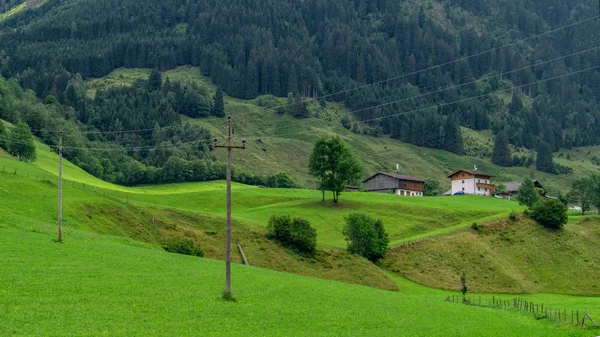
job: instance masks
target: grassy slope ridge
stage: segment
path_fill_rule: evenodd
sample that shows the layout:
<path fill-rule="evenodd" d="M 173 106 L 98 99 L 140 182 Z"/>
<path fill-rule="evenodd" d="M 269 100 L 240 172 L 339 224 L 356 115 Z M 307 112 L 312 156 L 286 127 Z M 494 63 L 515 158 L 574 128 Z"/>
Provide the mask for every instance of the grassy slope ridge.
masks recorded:
<path fill-rule="evenodd" d="M 521 219 L 515 223 L 505 220 L 483 224 L 479 230 L 471 230 L 454 235 L 431 239 L 394 248 L 384 263 L 387 268 L 411 280 L 431 287 L 449 289 L 459 289 L 458 275 L 463 271 L 467 272 L 469 290 L 475 292 L 500 292 L 519 293 L 546 292 L 579 295 L 599 295 L 600 289 L 597 281 L 600 274 L 597 267 L 600 262 L 600 217 L 593 216 L 569 223 L 563 231 L 549 231 L 526 219 Z"/>
<path fill-rule="evenodd" d="M 73 231 L 80 230 L 114 236 L 125 237 L 158 246 L 171 239 L 183 235 L 193 238 L 204 251 L 206 257 L 217 259 L 224 259 L 225 254 L 224 239 L 225 241 L 224 217 L 203 212 L 199 209 L 195 211 L 185 211 L 172 209 L 167 206 L 129 201 L 117 194 L 115 199 L 111 190 L 105 196 L 104 189 L 95 191 L 89 185 L 84 190 L 82 184 L 73 185 L 67 181 L 64 185 L 64 223 L 65 237 L 68 242 Z M 266 238 L 265 228 L 250 225 L 241 219 L 233 222 L 233 239 L 241 241 L 251 265 L 305 275 L 365 285 L 390 290 L 397 290 L 396 284 L 375 266 L 366 260 L 343 251 L 324 248 L 320 249 L 314 259 L 303 258 L 282 248 Z M 56 207 L 57 189 L 55 179 L 48 174 L 43 182 L 43 171 L 34 166 L 0 157 L 0 165 L 12 168 L 6 172 L 0 172 L 0 202 L 2 206 L 0 214 L 0 226 L 7 226 L 36 231 L 42 228 L 53 228 L 56 221 Z M 18 173 L 30 170 L 29 177 L 25 177 L 24 173 L 14 176 L 14 167 L 18 168 Z M 233 256 L 234 262 L 242 262 L 236 249 Z M 208 183 L 205 191 L 215 187 L 213 183 Z M 215 186 L 218 188 L 224 184 L 220 182 Z"/>
<path fill-rule="evenodd" d="M 308 158 L 317 137 L 338 135 L 351 145 L 363 162 L 365 169 L 365 175 L 378 171 L 393 171 L 399 162 L 401 172 L 426 179 L 439 180 L 444 188 L 449 188 L 449 183 L 445 177 L 447 173 L 457 168 L 472 168 L 475 163 L 481 170 L 495 174 L 497 181 L 506 181 L 521 180 L 530 175 L 530 169 L 521 167 L 505 168 L 492 164 L 489 157 L 483 159 L 475 156 L 458 156 L 445 151 L 417 147 L 386 137 L 374 137 L 355 134 L 343 128 L 339 123 L 339 119 L 345 114 L 349 115 L 347 109 L 338 104 L 327 104 L 327 109 L 321 109 L 316 101 L 309 103 L 309 109 L 313 115 L 320 117 L 298 120 L 286 115 L 280 116 L 273 110 L 259 106 L 265 101 L 273 101 L 263 96 L 250 101 L 235 99 L 225 96 L 226 110 L 234 119 L 236 139 L 248 138 L 248 150 L 235 153 L 234 163 L 240 167 L 256 173 L 271 174 L 280 171 L 288 172 L 299 183 L 308 187 L 315 187 L 314 179 L 308 175 Z M 597 172 L 600 167 L 590 161 L 594 155 L 600 157 L 600 148 L 568 150 L 574 154 L 580 151 L 586 153 L 591 150 L 590 156 L 567 161 L 565 154 L 556 160 L 560 163 L 574 168 L 573 175 L 558 176 L 536 171 L 536 177 L 555 194 L 559 191 L 567 191 L 573 178 Z M 138 78 L 148 78 L 150 70 L 146 69 L 117 69 L 102 79 L 92 79 L 87 82 L 89 95 L 93 96 L 97 90 L 101 90 L 114 86 L 128 85 Z M 185 82 L 194 82 L 207 88 L 210 93 L 214 93 L 215 89 L 208 78 L 202 76 L 198 68 L 187 66 L 183 66 L 163 73 L 163 78 Z M 490 132 L 477 132 L 465 130 L 465 147 L 472 155 L 484 153 L 491 156 L 493 141 Z M 184 119 L 208 128 L 217 137 L 224 138 L 225 127 L 222 119 L 211 117 L 202 119 Z M 215 150 L 215 154 L 225 160 L 225 152 Z M 284 105 L 285 99 L 270 103 Z M 528 154 L 521 149 L 517 149 L 520 156 Z"/>
<path fill-rule="evenodd" d="M 365 212 L 382 219 L 390 235 L 390 240 L 395 244 L 414 237 L 421 237 L 433 231 L 443 231 L 466 226 L 482 218 L 502 216 L 519 207 L 515 202 L 470 196 L 445 198 L 401 198 L 395 195 L 363 193 L 344 193 L 340 204 L 335 206 L 329 202 L 321 203 L 320 191 L 310 190 L 267 189 L 235 184 L 233 198 L 233 217 L 249 226 L 262 230 L 271 215 L 288 215 L 306 217 L 318 231 L 319 244 L 341 248 L 345 247 L 344 237 L 341 233 L 344 223 L 344 216 L 353 211 Z M 79 187 L 84 182 L 91 192 L 91 186 L 99 186 L 99 194 L 106 192 L 123 200 L 127 200 L 151 207 L 166 207 L 182 211 L 209 214 L 222 217 L 225 212 L 224 182 L 215 182 L 148 186 L 129 188 L 106 183 L 91 176 L 65 160 L 64 178 L 77 182 Z M 0 159 L 0 165 L 6 165 L 8 173 L 18 166 L 20 172 L 29 171 L 32 178 L 37 175 L 36 171 L 53 173 L 57 171 L 57 155 L 42 145 L 38 145 L 38 160 L 32 164 L 21 163 L 11 159 Z M 73 186 L 68 181 L 65 186 Z"/>
<path fill-rule="evenodd" d="M 3 258 L 3 281 L 0 285 L 0 310 L 3 322 L 0 326 L 0 336 L 67 336 L 112 335 L 143 336 L 190 335 L 235 336 L 261 335 L 266 336 L 506 336 L 588 336 L 599 331 L 556 326 L 544 320 L 534 320 L 529 316 L 510 312 L 445 303 L 442 296 L 425 296 L 405 295 L 237 265 L 233 265 L 233 289 L 238 299 L 238 303 L 228 303 L 218 299 L 223 287 L 223 262 L 165 253 L 130 241 L 77 231 L 71 233 L 72 239 L 63 245 L 52 242 L 53 235 L 39 230 L 32 232 L 2 226 L 0 230 L 0 254 Z M 425 320 L 428 324 L 414 324 Z"/>

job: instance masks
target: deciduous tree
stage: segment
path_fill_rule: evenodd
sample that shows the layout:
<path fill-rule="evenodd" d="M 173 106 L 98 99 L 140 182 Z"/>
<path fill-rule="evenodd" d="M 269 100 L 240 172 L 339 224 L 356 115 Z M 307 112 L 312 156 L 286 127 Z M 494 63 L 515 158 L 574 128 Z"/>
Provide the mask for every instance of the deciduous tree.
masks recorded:
<path fill-rule="evenodd" d="M 520 205 L 524 205 L 531 209 L 532 209 L 535 203 L 541 198 L 532 180 L 528 178 L 526 178 L 523 183 L 519 190 L 519 194 L 517 198 Z"/>
<path fill-rule="evenodd" d="M 9 145 L 9 153 L 14 156 L 23 161 L 31 162 L 36 160 L 36 151 L 34 140 L 29 127 L 27 124 L 21 122 L 16 124 L 12 130 L 10 130 Z"/>
<path fill-rule="evenodd" d="M 596 195 L 595 196 L 594 181 L 589 178 L 580 178 L 573 180 L 572 184 L 572 188 L 569 194 L 569 199 L 580 207 L 582 211 L 582 215 L 585 215 L 585 212 L 590 210 L 591 206 L 595 199 Z"/>

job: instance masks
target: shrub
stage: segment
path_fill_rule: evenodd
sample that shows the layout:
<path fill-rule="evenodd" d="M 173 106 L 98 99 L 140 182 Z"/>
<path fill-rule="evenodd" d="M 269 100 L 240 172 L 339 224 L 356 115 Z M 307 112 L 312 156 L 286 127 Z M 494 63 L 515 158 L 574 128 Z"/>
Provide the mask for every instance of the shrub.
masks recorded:
<path fill-rule="evenodd" d="M 175 253 L 187 255 L 203 257 L 203 252 L 201 248 L 192 238 L 182 235 L 177 235 L 164 240 L 162 247 L 165 251 Z"/>
<path fill-rule="evenodd" d="M 289 216 L 272 216 L 267 227 L 269 234 L 268 233 L 269 238 L 277 241 L 284 246 L 295 250 L 300 253 L 312 256 L 316 251 L 316 244 L 317 234 L 315 229 L 310 224 L 308 220 L 301 218 L 295 218 L 293 219 Z"/>
<path fill-rule="evenodd" d="M 517 221 L 518 219 L 519 213 L 517 211 L 513 210 L 509 213 L 509 220 L 513 222 Z"/>
<path fill-rule="evenodd" d="M 554 199 L 545 199 L 537 202 L 534 206 L 531 212 L 531 218 L 536 221 L 541 225 L 547 228 L 556 229 L 560 229 L 567 223 L 568 219 L 567 212 L 567 208 L 561 201 Z"/>
<path fill-rule="evenodd" d="M 352 213 L 345 218 L 346 224 L 344 228 L 343 233 L 346 237 L 348 244 L 347 250 L 351 253 L 360 255 L 374 262 L 384 257 L 387 253 L 389 240 L 381 220 L 372 218 L 365 214 L 356 213 Z"/>

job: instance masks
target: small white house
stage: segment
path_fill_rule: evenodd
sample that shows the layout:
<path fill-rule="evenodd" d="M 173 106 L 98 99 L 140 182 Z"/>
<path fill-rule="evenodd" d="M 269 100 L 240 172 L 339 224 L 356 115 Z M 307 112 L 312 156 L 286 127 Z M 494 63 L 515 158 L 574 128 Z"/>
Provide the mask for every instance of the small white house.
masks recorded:
<path fill-rule="evenodd" d="M 451 195 L 460 194 L 465 194 L 487 196 L 492 195 L 495 187 L 491 182 L 491 178 L 493 175 L 481 172 L 477 170 L 470 170 L 460 169 L 451 173 L 447 176 L 451 181 Z"/>

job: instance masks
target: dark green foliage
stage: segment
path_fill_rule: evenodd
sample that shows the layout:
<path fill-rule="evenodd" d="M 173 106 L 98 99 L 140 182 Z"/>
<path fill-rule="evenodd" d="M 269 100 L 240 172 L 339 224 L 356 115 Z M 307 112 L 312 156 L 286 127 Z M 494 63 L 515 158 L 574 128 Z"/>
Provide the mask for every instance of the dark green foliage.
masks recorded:
<path fill-rule="evenodd" d="M 194 256 L 202 257 L 204 254 L 201 248 L 195 241 L 195 240 L 182 234 L 179 234 L 164 240 L 162 247 L 165 251 L 175 253 Z"/>
<path fill-rule="evenodd" d="M 347 250 L 354 254 L 360 255 L 374 262 L 384 257 L 387 253 L 389 241 L 387 233 L 381 220 L 372 218 L 365 214 L 357 213 L 352 213 L 345 217 L 346 224 L 342 232 L 346 236 L 346 240 L 348 244 Z"/>
<path fill-rule="evenodd" d="M 465 302 L 467 301 L 465 296 L 468 290 L 466 283 L 466 274 L 463 270 L 463 272 L 460 277 L 461 285 L 461 292 L 463 296 L 463 302 Z"/>
<path fill-rule="evenodd" d="M 324 199 L 324 190 L 332 191 L 334 203 L 339 202 L 339 196 L 347 185 L 357 182 L 361 178 L 362 172 L 362 167 L 350 147 L 344 143 L 340 137 L 334 137 L 327 139 L 319 139 L 315 145 L 309 161 L 309 172 L 318 179 L 320 188 L 323 193 L 323 201 Z"/>
<path fill-rule="evenodd" d="M 292 103 L 290 105 L 290 101 L 288 98 L 288 104 L 287 108 L 289 112 L 293 117 L 298 118 L 305 118 L 309 117 L 309 114 L 306 103 L 303 99 L 299 94 L 296 94 L 294 98 Z"/>
<path fill-rule="evenodd" d="M 6 127 L 2 121 L 0 121 L 0 148 L 7 150 L 8 148 L 8 143 L 9 135 L 8 131 Z"/>
<path fill-rule="evenodd" d="M 440 184 L 441 183 L 437 180 L 429 180 L 425 183 L 424 190 L 424 196 L 439 196 L 442 192 Z"/>
<path fill-rule="evenodd" d="M 36 10 L 25 11 L 0 23 L 0 45 L 4 47 L 0 71 L 5 76 L 18 78 L 25 88 L 33 89 L 42 98 L 52 93 L 60 102 L 75 106 L 83 96 L 72 80 L 79 73 L 83 79 L 103 76 L 120 66 L 167 70 L 185 64 L 199 67 L 217 85 L 234 97 L 249 98 L 268 93 L 281 97 L 290 92 L 306 97 L 313 97 L 391 78 L 386 84 L 331 97 L 358 111 L 356 117 L 362 121 L 418 109 L 428 109 L 418 113 L 371 121 L 369 126 L 379 128 L 385 133 L 416 145 L 443 148 L 441 127 L 446 116 L 454 115 L 457 124 L 477 130 L 506 125 L 511 144 L 535 149 L 538 135 L 554 151 L 559 148 L 600 143 L 598 110 L 600 71 L 587 71 L 571 77 L 539 84 L 534 82 L 560 74 L 580 70 L 598 61 L 594 51 L 539 67 L 526 68 L 551 55 L 563 55 L 579 46 L 594 45 L 599 22 L 572 26 L 568 32 L 549 36 L 544 42 L 534 39 L 508 49 L 495 47 L 585 18 L 587 14 L 597 12 L 598 5 L 595 1 L 517 0 L 491 2 L 449 1 L 443 12 L 431 14 L 429 7 L 401 1 L 342 0 L 334 2 L 316 0 L 297 2 L 285 0 L 273 4 L 260 0 L 222 2 L 173 0 L 168 2 L 131 0 L 101 1 L 74 4 L 53 0 Z M 457 103 L 463 99 L 489 93 L 508 85 L 516 85 L 509 107 L 493 96 Z M 489 78 L 480 85 L 464 85 L 458 90 L 435 91 L 483 77 Z M 479 30 L 463 29 L 466 15 Z M 533 99 L 533 105 L 523 104 L 523 93 Z M 426 72 L 415 72 L 438 64 L 446 64 Z M 391 104 L 388 97 L 407 100 Z M 417 99 L 408 98 L 431 92 L 436 92 Z M 387 104 L 376 109 L 363 109 L 378 104 Z M 490 77 L 492 71 L 508 74 Z M 476 57 L 448 63 L 478 53 Z M 454 22 L 450 26 L 439 22 Z M 184 31 L 177 27 L 186 24 Z"/>
<path fill-rule="evenodd" d="M 596 174 L 592 175 L 591 179 L 593 183 L 594 198 L 593 202 L 597 209 L 598 213 L 600 213 L 600 174 Z"/>
<path fill-rule="evenodd" d="M 541 198 L 532 180 L 527 177 L 523 182 L 522 186 L 519 189 L 519 194 L 517 198 L 520 205 L 526 206 L 530 209 L 532 209 L 535 203 Z"/>
<path fill-rule="evenodd" d="M 463 146 L 463 140 L 462 133 L 459 127 L 455 122 L 453 117 L 449 116 L 444 127 L 443 149 L 453 153 L 461 155 L 464 151 Z"/>
<path fill-rule="evenodd" d="M 505 130 L 501 130 L 496 136 L 492 158 L 493 163 L 500 166 L 509 167 L 513 165 L 513 161 L 512 156 L 509 145 L 509 141 Z"/>
<path fill-rule="evenodd" d="M 560 201 L 555 199 L 544 199 L 537 202 L 533 207 L 531 214 L 531 218 L 537 222 L 541 225 L 547 228 L 554 229 L 561 229 L 568 221 L 567 211 L 567 207 Z"/>
<path fill-rule="evenodd" d="M 556 168 L 552 156 L 552 151 L 549 145 L 545 141 L 540 141 L 540 142 L 537 148 L 536 168 L 543 172 L 552 173 L 556 173 Z"/>
<path fill-rule="evenodd" d="M 217 117 L 225 117 L 224 96 L 222 89 L 218 87 L 215 94 L 214 99 L 213 97 L 214 102 L 213 115 Z"/>
<path fill-rule="evenodd" d="M 148 87 L 150 91 L 160 90 L 162 87 L 162 76 L 160 72 L 158 70 L 154 69 L 150 74 L 148 82 Z"/>
<path fill-rule="evenodd" d="M 9 132 L 8 152 L 12 155 L 16 157 L 20 160 L 28 162 L 32 162 L 36 160 L 36 151 L 34 140 L 29 127 L 27 124 L 20 122 L 15 125 Z"/>
<path fill-rule="evenodd" d="M 585 212 L 590 210 L 592 205 L 597 197 L 597 193 L 595 181 L 591 178 L 579 178 L 573 180 L 572 184 L 572 188 L 569 194 L 569 200 L 574 203 L 582 209 L 582 215 L 585 215 Z"/>
<path fill-rule="evenodd" d="M 293 219 L 289 216 L 271 216 L 267 227 L 269 238 L 274 239 L 284 246 L 295 250 L 300 253 L 312 256 L 316 251 L 316 244 L 317 236 L 316 229 L 314 229 L 306 219 L 300 218 L 295 218 Z"/>

